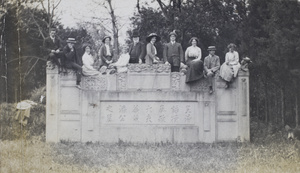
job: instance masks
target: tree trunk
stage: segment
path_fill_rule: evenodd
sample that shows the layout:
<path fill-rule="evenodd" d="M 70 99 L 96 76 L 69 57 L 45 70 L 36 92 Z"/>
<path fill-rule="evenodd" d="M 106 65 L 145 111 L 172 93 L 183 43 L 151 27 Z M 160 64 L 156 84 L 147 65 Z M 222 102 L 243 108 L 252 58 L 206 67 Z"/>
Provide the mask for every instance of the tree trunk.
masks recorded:
<path fill-rule="evenodd" d="M 295 120 L 296 126 L 297 128 L 299 124 L 299 120 L 298 105 L 298 91 L 297 93 L 298 88 L 297 85 L 298 87 L 298 82 L 297 79 L 295 83 L 296 83 L 295 87 L 296 85 L 295 92 L 296 90 L 295 95 Z"/>
<path fill-rule="evenodd" d="M 109 5 L 110 14 L 111 18 L 112 26 L 113 33 L 114 43 L 114 57 L 117 57 L 119 54 L 119 49 L 118 34 L 119 29 L 118 29 L 117 25 L 117 21 L 116 17 L 114 13 L 114 9 L 112 7 L 112 0 L 107 0 L 107 1 Z"/>
<path fill-rule="evenodd" d="M 268 95 L 269 97 L 268 92 L 268 85 L 266 81 L 265 86 L 265 95 L 266 93 L 265 100 L 265 121 L 267 124 L 269 120 L 268 117 L 269 112 L 268 101 Z"/>
<path fill-rule="evenodd" d="M 284 90 L 282 86 L 280 89 L 280 94 L 281 98 L 280 96 L 281 108 L 281 122 L 283 126 L 285 125 L 285 121 L 284 110 Z"/>

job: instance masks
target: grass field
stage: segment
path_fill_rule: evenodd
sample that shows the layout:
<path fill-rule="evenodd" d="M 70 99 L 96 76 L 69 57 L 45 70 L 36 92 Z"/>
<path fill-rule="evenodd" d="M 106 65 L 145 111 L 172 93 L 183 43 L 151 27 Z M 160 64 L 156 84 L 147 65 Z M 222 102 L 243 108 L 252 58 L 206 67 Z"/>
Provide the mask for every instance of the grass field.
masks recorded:
<path fill-rule="evenodd" d="M 176 172 L 180 173 L 185 172 L 255 172 L 259 173 L 264 172 L 300 172 L 300 141 L 289 141 L 282 137 L 281 133 L 276 133 L 265 138 L 254 141 L 250 143 L 221 143 L 205 144 L 201 143 L 193 144 L 136 144 L 119 142 L 115 144 L 63 142 L 56 144 L 50 144 L 37 137 L 25 140 L 3 141 L 0 142 L 0 154 L 1 159 L 0 168 L 0 173 L 30 173 L 34 172 L 39 173 L 69 173 L 86 172 L 90 173 L 95 172 Z"/>

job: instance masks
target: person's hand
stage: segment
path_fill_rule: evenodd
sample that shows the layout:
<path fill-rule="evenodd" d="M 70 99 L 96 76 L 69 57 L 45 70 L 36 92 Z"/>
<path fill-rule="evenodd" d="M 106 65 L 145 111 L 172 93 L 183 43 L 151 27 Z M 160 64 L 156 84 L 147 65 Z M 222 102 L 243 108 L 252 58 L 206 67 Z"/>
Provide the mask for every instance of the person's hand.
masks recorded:
<path fill-rule="evenodd" d="M 207 73 L 207 75 L 213 75 L 213 73 L 210 69 Z"/>
<path fill-rule="evenodd" d="M 140 58 L 139 60 L 139 64 L 142 64 L 142 60 Z"/>
<path fill-rule="evenodd" d="M 170 65 L 170 64 L 167 60 L 165 63 L 166 65 Z"/>
<path fill-rule="evenodd" d="M 58 49 L 57 48 L 56 53 L 59 53 L 61 51 Z"/>
<path fill-rule="evenodd" d="M 55 50 L 51 50 L 51 53 L 55 53 Z"/>

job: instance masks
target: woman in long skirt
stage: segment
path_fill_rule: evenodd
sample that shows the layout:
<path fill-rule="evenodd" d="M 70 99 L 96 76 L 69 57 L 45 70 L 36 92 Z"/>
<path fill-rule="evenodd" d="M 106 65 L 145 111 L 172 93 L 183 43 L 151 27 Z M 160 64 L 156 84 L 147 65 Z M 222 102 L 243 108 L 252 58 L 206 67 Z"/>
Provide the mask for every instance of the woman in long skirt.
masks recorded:
<path fill-rule="evenodd" d="M 197 46 L 197 45 L 199 41 L 196 37 L 192 37 L 189 42 L 192 45 L 186 49 L 185 56 L 186 65 L 188 66 L 186 76 L 186 83 L 187 83 L 199 80 L 200 79 L 203 77 L 203 63 L 201 59 L 202 53 L 201 49 Z"/>
<path fill-rule="evenodd" d="M 227 82 L 225 88 L 228 88 L 230 84 L 237 75 L 240 68 L 239 57 L 239 55 L 237 51 L 235 51 L 236 47 L 236 45 L 232 43 L 230 43 L 227 48 L 229 49 L 229 52 L 227 52 L 225 57 L 225 61 L 222 65 L 220 69 L 220 77 Z"/>

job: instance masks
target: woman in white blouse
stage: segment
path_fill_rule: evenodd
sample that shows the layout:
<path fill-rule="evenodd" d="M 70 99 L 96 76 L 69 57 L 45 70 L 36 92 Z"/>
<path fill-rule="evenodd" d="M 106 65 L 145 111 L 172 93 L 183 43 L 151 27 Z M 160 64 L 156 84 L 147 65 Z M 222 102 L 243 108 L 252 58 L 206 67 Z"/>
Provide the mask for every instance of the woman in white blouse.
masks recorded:
<path fill-rule="evenodd" d="M 186 65 L 188 66 L 186 76 L 186 83 L 187 83 L 199 80 L 200 79 L 203 77 L 203 63 L 201 59 L 202 55 L 202 51 L 201 50 L 197 45 L 199 41 L 198 38 L 194 37 L 192 37 L 189 42 L 192 45 L 186 49 L 185 56 Z"/>
<path fill-rule="evenodd" d="M 235 51 L 236 47 L 236 45 L 232 43 L 230 43 L 227 47 L 229 50 L 229 52 L 227 52 L 225 57 L 225 61 L 222 65 L 220 69 L 220 77 L 226 81 L 226 85 L 225 88 L 228 88 L 230 83 L 236 77 L 238 73 L 238 71 L 240 67 L 239 59 L 239 55 L 237 51 Z"/>
<path fill-rule="evenodd" d="M 91 54 L 91 47 L 90 45 L 86 45 L 84 46 L 83 47 L 83 48 L 85 52 L 82 57 L 83 66 L 82 67 L 82 71 L 83 75 L 88 76 L 98 75 L 101 73 L 93 67 L 95 61 L 93 56 Z"/>

